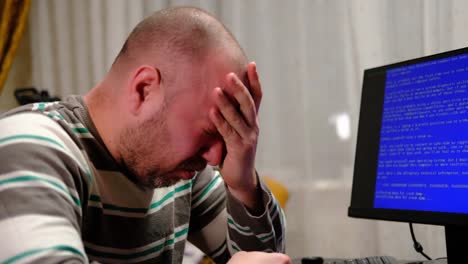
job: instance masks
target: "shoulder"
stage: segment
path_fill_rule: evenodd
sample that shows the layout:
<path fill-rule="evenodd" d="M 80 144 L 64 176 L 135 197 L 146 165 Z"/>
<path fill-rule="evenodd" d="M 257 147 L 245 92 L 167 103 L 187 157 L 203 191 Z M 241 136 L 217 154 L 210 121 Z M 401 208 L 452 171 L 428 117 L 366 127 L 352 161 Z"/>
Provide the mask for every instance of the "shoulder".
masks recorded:
<path fill-rule="evenodd" d="M 5 164 L 6 160 L 10 160 L 16 164 L 31 165 L 42 163 L 43 165 L 47 164 L 67 168 L 73 168 L 83 174 L 88 175 L 90 171 L 88 163 L 82 151 L 78 145 L 72 138 L 66 130 L 55 121 L 49 117 L 40 113 L 32 112 L 23 112 L 4 117 L 0 121 L 0 155 L 3 165 L 10 166 Z"/>
<path fill-rule="evenodd" d="M 26 142 L 53 145 L 64 150 L 76 152 L 76 145 L 68 134 L 57 122 L 46 116 L 40 113 L 30 112 L 25 112 L 8 116 L 4 118 L 0 119 L 0 127 L 3 127 L 0 131 L 0 143 Z"/>

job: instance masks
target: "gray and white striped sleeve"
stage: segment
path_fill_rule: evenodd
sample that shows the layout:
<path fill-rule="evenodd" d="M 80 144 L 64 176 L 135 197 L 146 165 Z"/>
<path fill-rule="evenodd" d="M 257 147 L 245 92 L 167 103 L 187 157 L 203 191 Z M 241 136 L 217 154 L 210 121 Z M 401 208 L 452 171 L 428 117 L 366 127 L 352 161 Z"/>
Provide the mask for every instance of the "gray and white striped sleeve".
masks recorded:
<path fill-rule="evenodd" d="M 51 119 L 41 114 L 33 113 L 22 113 L 0 119 L 0 236 L 2 240 L 0 244 L 0 263 L 69 263 L 84 263 L 88 262 L 81 239 L 81 223 L 83 192 L 87 187 L 86 179 L 90 174 L 80 150 L 58 124 Z"/>
<path fill-rule="evenodd" d="M 258 216 L 251 215 L 243 204 L 231 195 L 227 189 L 219 172 L 208 166 L 204 171 L 199 174 L 195 180 L 193 191 L 192 206 L 192 214 L 190 222 L 190 231 L 189 240 L 210 256 L 217 263 L 224 263 L 228 261 L 231 256 L 239 251 L 254 251 L 277 252 L 284 252 L 285 248 L 285 220 L 284 213 L 266 185 L 260 180 L 265 211 Z"/>

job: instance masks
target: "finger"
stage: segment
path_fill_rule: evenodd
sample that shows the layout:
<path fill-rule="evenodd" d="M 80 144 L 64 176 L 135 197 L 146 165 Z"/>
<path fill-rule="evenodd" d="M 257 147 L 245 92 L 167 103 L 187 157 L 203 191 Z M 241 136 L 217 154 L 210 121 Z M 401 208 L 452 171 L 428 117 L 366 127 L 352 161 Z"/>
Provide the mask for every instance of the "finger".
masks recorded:
<path fill-rule="evenodd" d="M 256 63 L 254 62 L 250 62 L 247 66 L 247 73 L 249 81 L 250 87 L 250 92 L 254 101 L 257 114 L 259 109 L 262 97 L 262 92 L 261 85 L 258 74 L 257 69 Z"/>
<path fill-rule="evenodd" d="M 212 110 L 211 108 L 209 115 L 211 120 L 216 127 L 218 131 L 221 135 L 226 145 L 226 147 L 230 144 L 232 143 L 236 144 L 236 142 L 240 140 L 239 136 L 235 130 L 230 125 L 225 119 L 219 111 L 213 108 Z"/>
<path fill-rule="evenodd" d="M 226 95 L 221 88 L 217 87 L 215 90 L 215 102 L 218 107 L 220 112 L 225 120 L 240 137 L 245 138 L 248 134 L 251 129 L 247 126 L 246 122 L 242 116 L 237 110 L 234 106 L 229 100 Z"/>
<path fill-rule="evenodd" d="M 228 84 L 223 90 L 227 95 L 232 97 L 239 105 L 240 111 L 248 126 L 252 126 L 256 125 L 256 112 L 255 103 L 249 91 L 236 74 L 230 72 L 227 76 L 227 80 Z"/>

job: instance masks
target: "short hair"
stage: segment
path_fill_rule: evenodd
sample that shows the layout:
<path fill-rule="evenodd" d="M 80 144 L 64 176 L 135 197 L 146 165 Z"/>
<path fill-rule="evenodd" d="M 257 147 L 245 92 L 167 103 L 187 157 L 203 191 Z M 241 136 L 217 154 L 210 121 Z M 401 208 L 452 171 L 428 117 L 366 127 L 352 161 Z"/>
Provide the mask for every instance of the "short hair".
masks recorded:
<path fill-rule="evenodd" d="M 171 60 L 176 60 L 180 58 L 189 59 L 195 59 L 203 57 L 207 51 L 221 44 L 222 45 L 226 44 L 237 49 L 242 60 L 246 60 L 245 53 L 230 31 L 220 22 L 210 14 L 203 10 L 195 7 L 175 7 L 158 11 L 146 18 L 137 25 L 129 35 L 115 61 L 125 58 L 131 59 L 138 56 L 145 52 L 155 50 L 156 54 L 162 52 L 166 55 L 171 56 Z"/>

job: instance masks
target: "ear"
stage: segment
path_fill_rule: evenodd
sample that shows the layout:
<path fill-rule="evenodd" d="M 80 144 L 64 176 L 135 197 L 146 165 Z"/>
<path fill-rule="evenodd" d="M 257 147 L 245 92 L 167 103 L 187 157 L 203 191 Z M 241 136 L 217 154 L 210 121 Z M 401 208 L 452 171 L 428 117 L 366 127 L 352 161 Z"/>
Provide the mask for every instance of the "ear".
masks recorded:
<path fill-rule="evenodd" d="M 131 77 L 129 85 L 129 95 L 130 111 L 134 114 L 138 114 L 141 110 L 141 108 L 145 102 L 146 102 L 153 96 L 157 96 L 160 92 L 161 77 L 159 69 L 148 65 L 142 65 L 137 69 L 132 77 Z"/>

